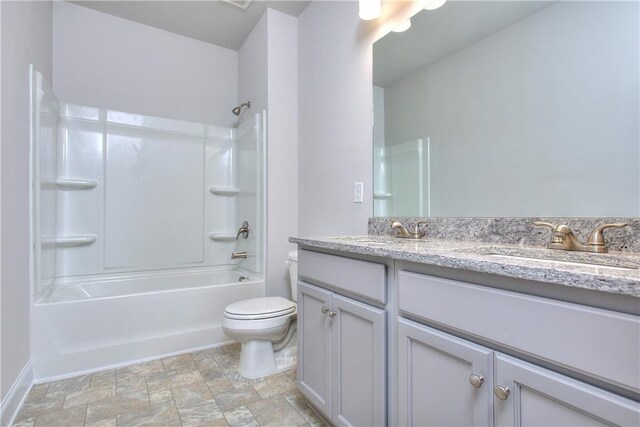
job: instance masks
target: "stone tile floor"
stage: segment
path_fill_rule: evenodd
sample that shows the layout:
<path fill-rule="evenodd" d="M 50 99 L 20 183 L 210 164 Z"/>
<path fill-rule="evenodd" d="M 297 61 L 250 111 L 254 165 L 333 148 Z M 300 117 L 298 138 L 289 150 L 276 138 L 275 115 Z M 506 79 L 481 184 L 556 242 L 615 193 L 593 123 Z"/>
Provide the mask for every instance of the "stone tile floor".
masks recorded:
<path fill-rule="evenodd" d="M 15 422 L 15 427 L 40 426 L 140 426 L 144 425 L 185 426 L 317 426 L 324 424 L 311 410 L 303 396 L 298 393 L 295 381 L 295 369 L 263 378 L 250 380 L 238 375 L 239 344 L 231 344 L 226 346 L 66 379 L 33 386 Z"/>

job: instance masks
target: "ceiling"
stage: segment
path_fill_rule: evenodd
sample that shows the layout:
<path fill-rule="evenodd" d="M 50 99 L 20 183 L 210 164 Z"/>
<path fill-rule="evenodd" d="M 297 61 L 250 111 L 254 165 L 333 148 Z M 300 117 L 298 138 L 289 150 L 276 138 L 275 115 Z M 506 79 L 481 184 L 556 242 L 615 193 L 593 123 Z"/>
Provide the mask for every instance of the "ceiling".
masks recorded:
<path fill-rule="evenodd" d="M 194 1 L 109 1 L 71 1 L 72 3 L 140 23 L 206 42 L 236 50 L 240 48 L 242 44 L 266 9 L 271 8 L 290 15 L 296 17 L 306 8 L 310 1 L 296 0 L 272 1 L 254 0 L 246 10 L 218 0 Z"/>
<path fill-rule="evenodd" d="M 404 33 L 390 33 L 374 44 L 373 71 L 374 85 L 385 87 L 427 66 L 507 27 L 529 16 L 554 3 L 550 1 L 449 1 L 441 8 L 430 11 L 424 10 L 411 18 L 412 27 Z"/>

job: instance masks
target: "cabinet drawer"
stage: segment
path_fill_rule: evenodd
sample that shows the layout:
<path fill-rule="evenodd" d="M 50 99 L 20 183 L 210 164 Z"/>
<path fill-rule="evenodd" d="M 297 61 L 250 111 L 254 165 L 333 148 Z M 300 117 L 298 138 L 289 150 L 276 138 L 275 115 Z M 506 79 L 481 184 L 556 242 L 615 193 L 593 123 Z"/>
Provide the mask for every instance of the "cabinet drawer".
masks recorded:
<path fill-rule="evenodd" d="M 299 255 L 298 272 L 300 276 L 310 281 L 323 283 L 337 289 L 341 289 L 377 302 L 386 303 L 385 270 L 385 265 L 304 250 L 300 250 Z"/>
<path fill-rule="evenodd" d="M 533 296 L 408 272 L 400 270 L 398 278 L 399 310 L 408 315 L 412 315 L 521 352 L 576 372 L 602 380 L 636 393 L 640 392 L 640 318 L 636 316 Z"/>

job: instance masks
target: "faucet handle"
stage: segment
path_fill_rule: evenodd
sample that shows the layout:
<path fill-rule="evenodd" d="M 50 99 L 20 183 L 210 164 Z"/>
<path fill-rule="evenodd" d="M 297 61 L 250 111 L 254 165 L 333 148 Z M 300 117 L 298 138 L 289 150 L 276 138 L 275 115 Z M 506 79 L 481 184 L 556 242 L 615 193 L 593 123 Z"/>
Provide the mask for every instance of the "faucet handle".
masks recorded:
<path fill-rule="evenodd" d="M 603 231 L 609 228 L 623 228 L 629 225 L 627 223 L 609 223 L 597 227 L 593 230 L 589 237 L 587 245 L 591 247 L 597 247 L 606 248 L 606 242 Z"/>
<path fill-rule="evenodd" d="M 532 223 L 536 226 L 545 226 L 550 228 L 554 231 L 555 231 L 557 227 L 554 224 L 546 222 L 540 221 L 536 221 Z"/>
<path fill-rule="evenodd" d="M 428 224 L 428 221 L 418 221 L 415 225 L 414 231 L 414 235 L 417 236 L 419 236 L 421 238 L 425 236 L 426 234 L 426 230 L 423 232 L 420 231 L 420 225 L 427 224 Z"/>
<path fill-rule="evenodd" d="M 571 232 L 571 229 L 565 225 L 556 226 L 554 224 L 542 221 L 535 221 L 533 224 L 536 226 L 542 226 L 549 227 L 552 231 L 550 242 L 550 244 L 562 244 L 563 238 L 566 234 Z"/>

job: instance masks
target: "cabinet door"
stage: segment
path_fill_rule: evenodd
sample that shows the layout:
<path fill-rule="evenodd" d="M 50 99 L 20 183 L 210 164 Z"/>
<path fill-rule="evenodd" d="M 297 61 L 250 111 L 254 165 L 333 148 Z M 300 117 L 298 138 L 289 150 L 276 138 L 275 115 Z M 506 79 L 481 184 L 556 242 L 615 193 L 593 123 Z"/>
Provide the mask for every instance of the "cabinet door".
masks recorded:
<path fill-rule="evenodd" d="M 493 424 L 493 394 L 492 390 L 493 368 L 493 352 L 488 349 L 431 328 L 400 318 L 398 324 L 398 424 L 402 426 L 485 426 Z"/>
<path fill-rule="evenodd" d="M 333 293 L 332 300 L 332 308 L 336 314 L 331 320 L 331 326 L 333 345 L 332 355 L 333 375 L 333 421 L 339 426 L 382 426 L 386 424 L 386 331 L 384 311 Z"/>
<path fill-rule="evenodd" d="M 496 387 L 506 387 L 510 390 L 505 400 L 495 399 L 496 426 L 609 426 L 640 426 L 640 404 L 573 379 L 496 352 Z"/>
<path fill-rule="evenodd" d="M 328 311 L 331 306 L 331 292 L 304 283 L 299 281 L 298 286 L 297 349 L 298 358 L 297 363 L 299 389 L 314 405 L 328 417 L 331 417 L 331 338 Z"/>

